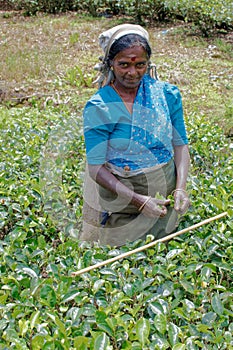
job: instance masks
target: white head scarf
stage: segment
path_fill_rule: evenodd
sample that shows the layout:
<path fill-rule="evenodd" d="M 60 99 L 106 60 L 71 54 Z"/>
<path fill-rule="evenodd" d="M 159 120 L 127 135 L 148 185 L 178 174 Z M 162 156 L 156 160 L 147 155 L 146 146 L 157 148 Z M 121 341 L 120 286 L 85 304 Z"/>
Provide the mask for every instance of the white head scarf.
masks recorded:
<path fill-rule="evenodd" d="M 149 34 L 144 28 L 139 25 L 129 24 L 123 24 L 114 27 L 104 32 L 99 35 L 99 44 L 102 49 L 104 53 L 104 57 L 99 57 L 102 62 L 95 65 L 94 69 L 100 71 L 101 75 L 98 77 L 94 83 L 98 83 L 100 88 L 103 84 L 104 80 L 106 80 L 105 85 L 109 84 L 114 78 L 114 75 L 107 62 L 107 60 L 111 46 L 116 40 L 127 34 L 137 34 L 143 37 L 147 41 L 149 46 Z M 150 69 L 152 69 L 152 65 L 150 65 Z M 154 69 L 154 64 L 153 67 Z"/>
<path fill-rule="evenodd" d="M 115 41 L 121 37 L 127 34 L 137 34 L 145 38 L 149 44 L 149 35 L 147 31 L 142 27 L 140 25 L 128 24 L 123 24 L 114 27 L 104 32 L 99 35 L 99 43 L 105 54 L 107 56 L 111 47 L 114 42 Z"/>

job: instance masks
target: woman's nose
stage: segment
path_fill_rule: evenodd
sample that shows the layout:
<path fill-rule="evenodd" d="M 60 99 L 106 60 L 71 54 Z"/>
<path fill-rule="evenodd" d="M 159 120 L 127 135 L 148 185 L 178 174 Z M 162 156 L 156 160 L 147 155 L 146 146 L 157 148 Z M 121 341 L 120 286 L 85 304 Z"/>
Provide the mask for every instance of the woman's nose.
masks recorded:
<path fill-rule="evenodd" d="M 136 73 L 136 69 L 135 66 L 130 66 L 128 69 L 127 74 L 132 75 L 134 75 Z"/>

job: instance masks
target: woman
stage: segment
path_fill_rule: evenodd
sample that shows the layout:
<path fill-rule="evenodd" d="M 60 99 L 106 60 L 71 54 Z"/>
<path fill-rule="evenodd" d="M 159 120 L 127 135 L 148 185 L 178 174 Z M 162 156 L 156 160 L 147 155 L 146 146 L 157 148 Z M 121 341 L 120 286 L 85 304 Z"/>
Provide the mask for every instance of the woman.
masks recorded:
<path fill-rule="evenodd" d="M 158 81 L 154 76 L 154 69 L 150 62 L 151 50 L 147 31 L 139 25 L 125 24 L 114 27 L 102 33 L 99 38 L 100 44 L 105 54 L 98 68 L 102 74 L 98 80 L 99 84 L 99 89 L 96 93 L 87 103 L 84 110 L 84 131 L 89 178 L 85 186 L 84 227 L 81 239 L 86 240 L 99 240 L 101 244 L 107 244 L 113 246 L 121 246 L 127 242 L 145 238 L 147 234 L 152 234 L 157 239 L 165 236 L 174 231 L 177 225 L 177 214 L 183 214 L 189 208 L 189 198 L 185 190 L 190 160 L 189 156 L 188 143 L 183 117 L 181 97 L 178 88 L 170 84 Z M 170 204 L 170 200 L 165 198 L 173 192 L 174 198 L 174 209 Z M 91 219 L 93 212 L 102 214 L 97 220 Z"/>

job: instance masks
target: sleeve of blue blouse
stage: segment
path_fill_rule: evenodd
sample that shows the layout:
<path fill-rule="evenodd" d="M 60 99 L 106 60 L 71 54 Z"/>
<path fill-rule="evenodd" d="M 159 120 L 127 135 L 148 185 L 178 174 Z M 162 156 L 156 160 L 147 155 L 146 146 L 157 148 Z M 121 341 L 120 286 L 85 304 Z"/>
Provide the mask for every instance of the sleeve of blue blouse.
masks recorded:
<path fill-rule="evenodd" d="M 110 121 L 110 117 L 108 108 L 104 102 L 100 101 L 90 100 L 86 105 L 84 109 L 83 117 L 84 121 L 84 134 L 86 151 L 86 155 L 88 164 L 95 165 L 100 165 L 105 163 L 108 143 L 110 133 L 112 128 L 112 124 Z"/>
<path fill-rule="evenodd" d="M 184 121 L 183 112 L 182 100 L 181 95 L 179 90 L 176 86 L 166 83 L 165 86 L 165 94 L 170 114 L 171 121 L 173 126 L 173 139 L 172 141 L 174 146 L 180 146 L 186 144 L 188 144 L 188 140 Z"/>

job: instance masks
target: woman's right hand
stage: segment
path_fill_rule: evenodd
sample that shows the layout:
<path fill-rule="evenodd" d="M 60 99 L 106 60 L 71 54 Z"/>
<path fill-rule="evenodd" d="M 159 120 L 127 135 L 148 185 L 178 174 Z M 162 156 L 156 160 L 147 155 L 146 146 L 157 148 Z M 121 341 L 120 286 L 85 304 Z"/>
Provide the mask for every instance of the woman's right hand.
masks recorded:
<path fill-rule="evenodd" d="M 166 206 L 170 204 L 170 200 L 168 199 L 161 199 L 153 198 L 148 196 L 144 196 L 144 201 L 145 205 L 143 207 L 141 211 L 143 214 L 144 215 L 151 218 L 159 217 L 163 217 L 167 214 L 167 210 Z"/>
<path fill-rule="evenodd" d="M 150 218 L 162 217 L 166 215 L 167 211 L 166 206 L 170 204 L 170 199 L 163 199 L 153 198 L 149 196 L 142 195 L 135 192 L 123 184 L 107 169 L 106 169 L 104 165 L 90 165 L 88 166 L 90 177 L 100 185 L 114 193 L 126 199 L 139 209 L 139 212 L 141 212 L 146 216 Z"/>

